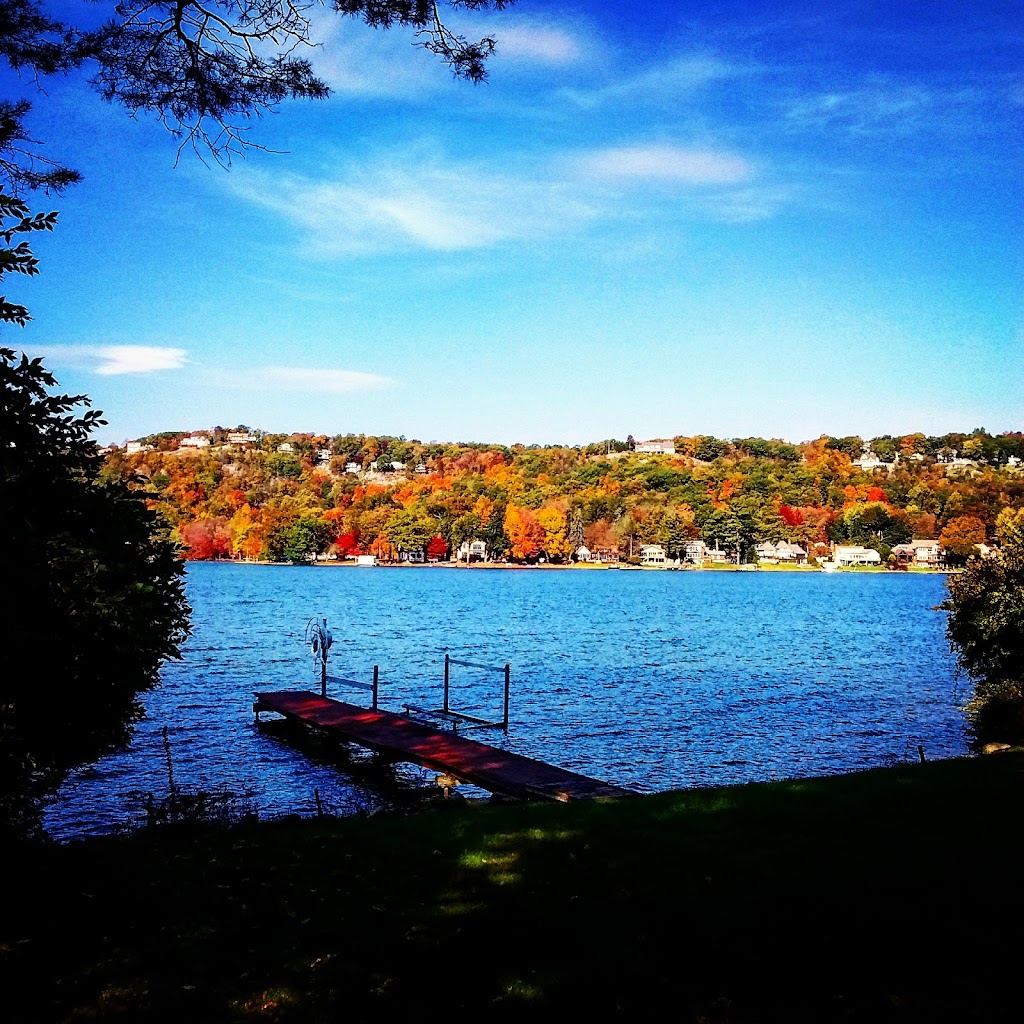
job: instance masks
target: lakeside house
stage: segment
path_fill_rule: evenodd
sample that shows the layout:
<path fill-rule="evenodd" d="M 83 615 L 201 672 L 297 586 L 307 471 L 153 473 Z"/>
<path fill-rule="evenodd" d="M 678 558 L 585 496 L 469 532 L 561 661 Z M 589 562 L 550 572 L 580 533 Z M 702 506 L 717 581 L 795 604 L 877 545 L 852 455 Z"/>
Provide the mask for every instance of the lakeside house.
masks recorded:
<path fill-rule="evenodd" d="M 580 562 L 591 562 L 593 559 L 591 552 L 585 545 L 580 545 L 576 550 L 574 556 L 575 561 Z"/>
<path fill-rule="evenodd" d="M 475 539 L 471 541 L 464 541 L 458 549 L 456 556 L 456 560 L 466 562 L 467 564 L 473 561 L 487 561 L 487 550 L 485 541 L 479 539 Z"/>
<path fill-rule="evenodd" d="M 684 556 L 685 560 L 695 563 L 699 563 L 710 559 L 710 550 L 702 539 L 693 539 L 686 542 L 684 546 Z"/>
<path fill-rule="evenodd" d="M 729 560 L 728 553 L 719 547 L 716 539 L 714 547 L 709 547 L 702 539 L 691 539 L 683 546 L 683 560 L 699 564 L 703 562 L 724 562 Z"/>
<path fill-rule="evenodd" d="M 646 453 L 675 454 L 676 451 L 674 442 L 669 440 L 648 440 L 646 441 L 636 442 L 634 449 L 635 453 Z"/>
<path fill-rule="evenodd" d="M 878 551 L 859 545 L 835 545 L 832 560 L 836 565 L 845 567 L 879 565 L 881 564 L 881 557 Z"/>
<path fill-rule="evenodd" d="M 667 563 L 667 555 L 663 546 L 659 544 L 650 544 L 646 545 L 642 545 L 640 551 L 640 557 L 641 565 L 654 567 L 657 566 L 664 567 Z"/>
<path fill-rule="evenodd" d="M 756 545 L 755 549 L 758 561 L 768 564 L 783 564 L 802 565 L 807 563 L 807 552 L 799 545 L 784 541 L 779 541 L 778 543 L 762 542 Z"/>
<path fill-rule="evenodd" d="M 944 560 L 942 549 L 938 540 L 930 539 L 915 539 L 910 542 L 894 546 L 892 550 L 898 563 L 927 568 L 935 568 L 942 564 Z"/>

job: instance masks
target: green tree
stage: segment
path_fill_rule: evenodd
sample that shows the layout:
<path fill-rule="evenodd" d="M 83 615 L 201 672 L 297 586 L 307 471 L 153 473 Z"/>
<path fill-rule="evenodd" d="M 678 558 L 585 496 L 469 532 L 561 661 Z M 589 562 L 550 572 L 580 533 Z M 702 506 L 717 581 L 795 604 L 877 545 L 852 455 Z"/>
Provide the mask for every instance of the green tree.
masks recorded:
<path fill-rule="evenodd" d="M 437 522 L 429 518 L 421 509 L 401 509 L 392 517 L 387 530 L 389 540 L 402 552 L 408 553 L 424 549 L 430 540 L 437 534 L 438 526 Z"/>
<path fill-rule="evenodd" d="M 182 566 L 175 549 L 138 492 L 119 480 L 99 481 L 100 458 L 89 432 L 102 421 L 97 411 L 75 414 L 84 397 L 48 393 L 56 382 L 37 360 L 17 359 L 12 349 L 0 348 L 0 519 L 4 524 L 2 548 L 6 592 L 13 598 L 0 622 L 0 829 L 13 834 L 38 829 L 42 804 L 71 771 L 126 743 L 142 713 L 139 696 L 157 683 L 159 665 L 176 656 L 188 630 L 188 609 L 183 590 Z"/>
<path fill-rule="evenodd" d="M 960 668 L 975 683 L 974 697 L 969 707 L 976 736 L 979 742 L 996 741 L 1024 744 L 1024 510 L 1004 510 L 996 521 L 1001 548 L 996 557 L 970 560 L 963 572 L 947 578 L 948 599 L 943 606 L 950 613 L 947 623 L 947 636 Z"/>
<path fill-rule="evenodd" d="M 330 524 L 321 519 L 310 516 L 303 516 L 283 531 L 283 557 L 289 561 L 300 563 L 312 561 L 319 554 L 325 551 L 332 541 L 334 532 Z"/>

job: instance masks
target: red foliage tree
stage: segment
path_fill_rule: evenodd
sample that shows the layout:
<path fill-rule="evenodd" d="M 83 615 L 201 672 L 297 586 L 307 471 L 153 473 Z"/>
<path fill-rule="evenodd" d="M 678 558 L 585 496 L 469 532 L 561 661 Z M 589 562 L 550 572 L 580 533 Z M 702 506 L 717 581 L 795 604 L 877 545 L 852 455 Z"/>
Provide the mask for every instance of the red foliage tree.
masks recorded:
<path fill-rule="evenodd" d="M 795 508 L 784 504 L 779 506 L 779 514 L 789 526 L 794 527 L 803 525 L 805 521 L 803 513 L 800 508 Z"/>
<path fill-rule="evenodd" d="M 436 536 L 431 539 L 426 548 L 426 557 L 428 561 L 441 561 L 446 559 L 448 555 L 448 546 L 441 536 Z"/>
<path fill-rule="evenodd" d="M 353 530 L 339 536 L 335 542 L 339 554 L 344 557 L 349 557 L 357 555 L 360 551 L 358 540 L 360 535 L 358 530 Z"/>
<path fill-rule="evenodd" d="M 180 528 L 179 534 L 186 549 L 185 557 L 190 560 L 209 560 L 231 556 L 232 552 L 230 533 L 228 527 L 228 521 L 222 517 L 208 519 L 196 520 Z"/>

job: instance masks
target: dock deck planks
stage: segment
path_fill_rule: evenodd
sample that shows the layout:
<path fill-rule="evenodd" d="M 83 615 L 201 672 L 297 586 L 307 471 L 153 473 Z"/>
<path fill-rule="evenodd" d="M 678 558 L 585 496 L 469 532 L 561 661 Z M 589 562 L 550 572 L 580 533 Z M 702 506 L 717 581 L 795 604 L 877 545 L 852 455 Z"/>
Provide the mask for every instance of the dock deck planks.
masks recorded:
<path fill-rule="evenodd" d="M 340 739 L 355 743 L 398 760 L 403 760 L 448 774 L 462 781 L 501 795 L 563 801 L 600 797 L 618 797 L 630 795 L 630 791 L 613 785 L 452 733 L 438 731 L 425 724 L 385 711 L 369 709 L 323 697 L 307 691 L 257 692 L 253 711 L 274 712 L 325 730 Z"/>

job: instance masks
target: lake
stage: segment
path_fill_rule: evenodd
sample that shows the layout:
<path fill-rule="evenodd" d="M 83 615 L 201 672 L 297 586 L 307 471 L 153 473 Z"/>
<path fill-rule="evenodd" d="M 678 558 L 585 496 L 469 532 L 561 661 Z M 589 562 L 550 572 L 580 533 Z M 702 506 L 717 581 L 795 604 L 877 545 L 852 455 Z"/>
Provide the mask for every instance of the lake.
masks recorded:
<path fill-rule="evenodd" d="M 944 635 L 945 615 L 932 609 L 945 597 L 944 580 L 938 575 L 525 570 L 519 571 L 419 568 L 303 567 L 191 563 L 186 574 L 195 627 L 181 661 L 164 666 L 161 686 L 146 697 L 147 716 L 129 749 L 74 775 L 46 815 L 49 832 L 62 839 L 112 831 L 141 814 L 135 791 L 168 792 L 162 728 L 167 725 L 177 785 L 249 794 L 262 816 L 314 812 L 314 789 L 330 810 L 372 809 L 388 798 L 378 783 L 315 752 L 310 756 L 253 727 L 252 694 L 258 688 L 318 688 L 318 675 L 303 635 L 310 616 L 327 616 L 333 635 L 331 674 L 367 680 L 380 665 L 382 707 L 398 711 L 404 702 L 440 707 L 444 654 L 495 666 L 512 665 L 511 728 L 470 734 L 521 753 L 643 792 L 852 771 L 917 758 L 920 744 L 930 759 L 966 753 L 963 683 L 958 688 Z M 452 671 L 452 707 L 488 718 L 501 718 L 501 675 L 456 667 Z M 432 783 L 434 773 L 407 766 L 385 774 L 397 791 Z M 369 694 L 332 687 L 328 695 L 362 704 Z"/>

